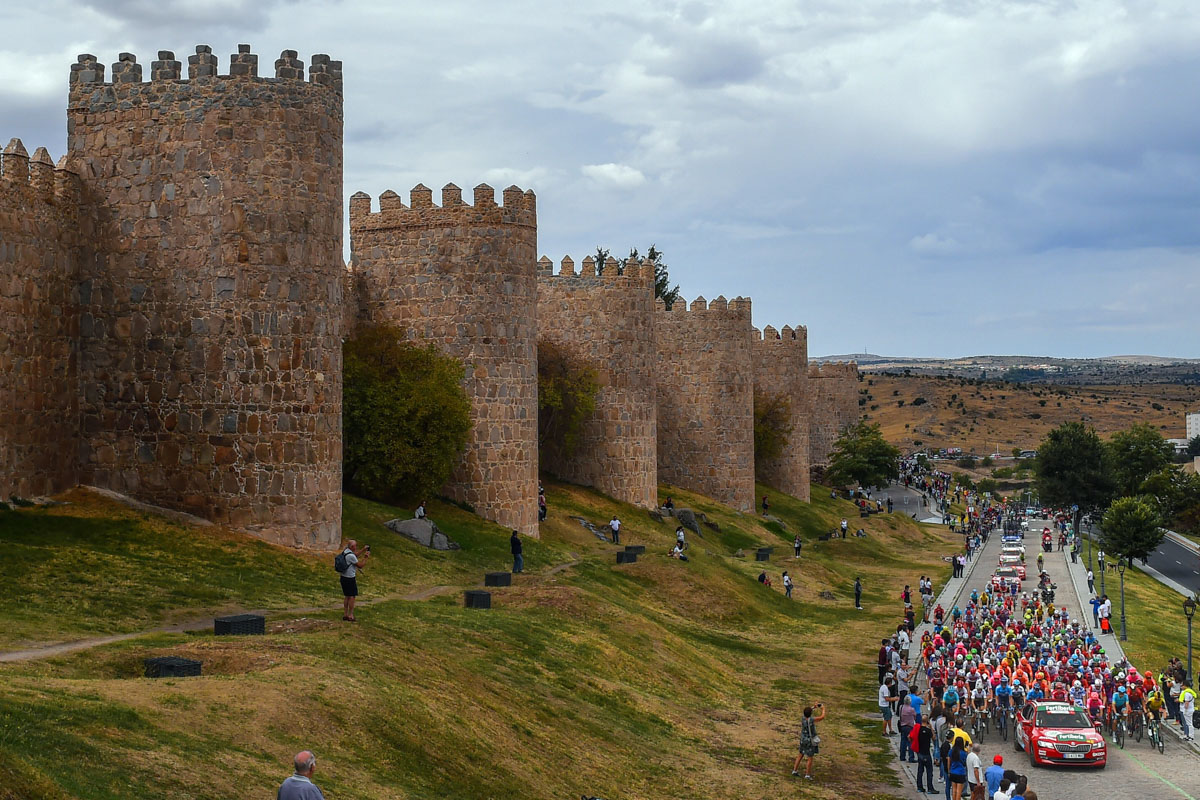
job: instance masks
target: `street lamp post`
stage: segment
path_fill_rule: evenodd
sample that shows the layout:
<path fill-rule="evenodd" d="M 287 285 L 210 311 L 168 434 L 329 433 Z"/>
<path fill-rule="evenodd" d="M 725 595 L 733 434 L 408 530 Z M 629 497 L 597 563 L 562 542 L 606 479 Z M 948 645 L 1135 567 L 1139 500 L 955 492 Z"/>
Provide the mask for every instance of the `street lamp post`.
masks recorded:
<path fill-rule="evenodd" d="M 1126 628 L 1126 620 L 1124 590 L 1124 576 L 1127 565 L 1128 558 L 1120 558 L 1117 562 L 1117 568 L 1120 575 L 1121 618 L 1121 641 L 1127 641 Z"/>
<path fill-rule="evenodd" d="M 1193 597 L 1188 597 L 1183 602 L 1183 608 L 1185 616 L 1187 620 L 1187 678 L 1190 682 L 1192 678 L 1192 619 L 1198 605 Z"/>

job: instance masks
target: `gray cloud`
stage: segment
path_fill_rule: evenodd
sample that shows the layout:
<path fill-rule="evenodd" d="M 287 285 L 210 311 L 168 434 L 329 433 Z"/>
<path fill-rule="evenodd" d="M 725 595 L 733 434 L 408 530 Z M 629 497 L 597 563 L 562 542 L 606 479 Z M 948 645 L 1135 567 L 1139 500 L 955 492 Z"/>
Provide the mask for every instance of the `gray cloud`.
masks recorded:
<path fill-rule="evenodd" d="M 61 153 L 67 70 L 76 52 L 93 52 L 109 64 L 125 49 L 148 61 L 159 48 L 185 54 L 198 42 L 210 43 L 223 61 L 247 40 L 266 62 L 283 48 L 329 53 L 346 63 L 346 189 L 407 191 L 414 184 L 518 183 L 538 192 L 540 249 L 553 256 L 658 244 L 687 296 L 753 295 L 756 324 L 807 323 L 813 353 L 877 349 L 918 354 L 1026 351 L 1076 355 L 1150 351 L 1200 356 L 1194 325 L 1200 255 L 1200 56 L 1200 7 L 1183 0 L 1097 0 L 1092 3 L 935 2 L 780 0 L 690 2 L 610 0 L 588 6 L 515 0 L 507 4 L 454 0 L 418 7 L 375 0 L 331 5 L 322 1 L 47 2 L 0 9 L 0 27 L 24 32 L 5 41 L 0 70 L 22 77 L 0 92 L 0 141 L 14 135 Z M 958 321 L 952 338 L 921 324 L 932 309 L 952 308 Z"/>

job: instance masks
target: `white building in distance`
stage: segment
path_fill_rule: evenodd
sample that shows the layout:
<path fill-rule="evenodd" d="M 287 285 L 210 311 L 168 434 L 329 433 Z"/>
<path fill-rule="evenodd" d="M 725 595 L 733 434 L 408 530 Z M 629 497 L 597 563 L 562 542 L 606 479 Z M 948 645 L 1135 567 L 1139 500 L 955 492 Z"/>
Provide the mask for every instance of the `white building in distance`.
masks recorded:
<path fill-rule="evenodd" d="M 1200 435 L 1200 412 L 1192 412 L 1186 414 L 1186 440 L 1190 440 Z"/>

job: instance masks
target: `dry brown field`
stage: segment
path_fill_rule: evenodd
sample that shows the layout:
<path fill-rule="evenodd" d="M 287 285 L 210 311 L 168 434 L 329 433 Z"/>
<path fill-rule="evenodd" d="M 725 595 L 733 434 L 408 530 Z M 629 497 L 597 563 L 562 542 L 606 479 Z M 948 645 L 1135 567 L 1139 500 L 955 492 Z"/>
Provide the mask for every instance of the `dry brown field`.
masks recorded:
<path fill-rule="evenodd" d="M 860 384 L 860 398 L 867 402 L 861 407 L 868 421 L 880 424 L 886 438 L 906 452 L 918 449 L 962 448 L 963 452 L 982 456 L 997 452 L 1009 457 L 1014 448 L 1034 449 L 1051 429 L 1068 421 L 1082 421 L 1096 429 L 1103 438 L 1137 423 L 1152 423 L 1166 438 L 1179 438 L 1185 435 L 1185 412 L 1200 411 L 1200 386 L 1171 384 L 1064 386 L 1049 384 L 1023 384 L 928 376 L 897 376 L 865 373 Z"/>

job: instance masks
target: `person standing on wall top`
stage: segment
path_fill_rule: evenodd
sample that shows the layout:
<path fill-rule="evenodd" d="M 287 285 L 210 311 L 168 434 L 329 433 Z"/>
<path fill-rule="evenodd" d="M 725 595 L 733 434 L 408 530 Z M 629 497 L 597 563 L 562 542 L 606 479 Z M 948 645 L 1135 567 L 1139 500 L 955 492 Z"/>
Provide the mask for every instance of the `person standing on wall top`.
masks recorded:
<path fill-rule="evenodd" d="M 519 573 L 523 572 L 523 544 L 520 538 L 518 530 L 513 530 L 510 540 L 510 547 L 513 558 L 513 573 Z"/>
<path fill-rule="evenodd" d="M 620 544 L 620 531 L 621 523 L 617 516 L 615 515 L 610 519 L 609 526 L 613 543 Z"/>
<path fill-rule="evenodd" d="M 277 792 L 277 800 L 325 800 L 322 792 L 311 780 L 316 760 L 314 754 L 307 750 L 299 753 L 294 757 L 294 774 L 283 781 Z"/>
<path fill-rule="evenodd" d="M 357 622 L 354 611 L 358 591 L 356 579 L 357 572 L 364 564 L 370 555 L 370 546 L 366 546 L 364 551 L 360 558 L 356 540 L 350 540 L 339 557 L 340 563 L 345 568 L 339 569 L 340 582 L 344 598 L 344 621 Z M 335 559 L 335 566 L 339 566 L 339 561 Z"/>

